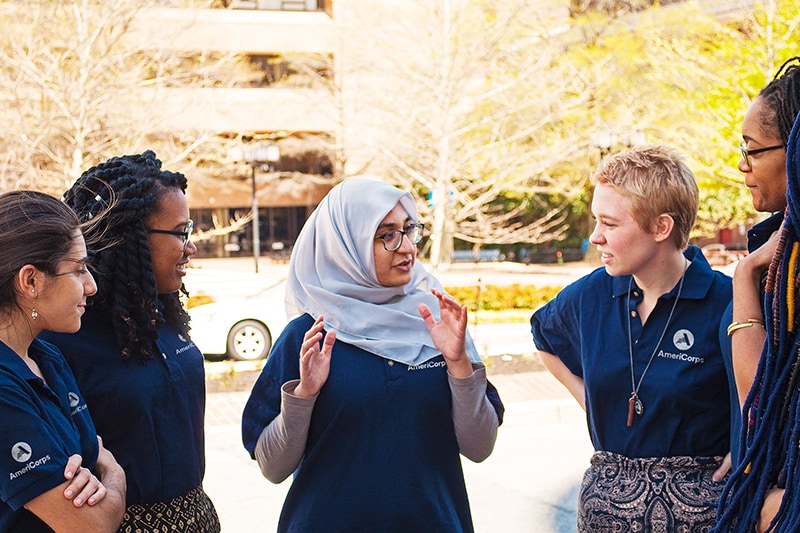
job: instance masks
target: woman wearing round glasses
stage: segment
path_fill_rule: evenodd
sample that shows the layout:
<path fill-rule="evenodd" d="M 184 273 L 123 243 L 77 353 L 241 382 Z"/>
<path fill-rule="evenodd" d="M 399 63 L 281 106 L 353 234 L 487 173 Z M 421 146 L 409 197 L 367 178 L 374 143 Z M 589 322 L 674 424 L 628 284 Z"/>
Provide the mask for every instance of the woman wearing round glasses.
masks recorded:
<path fill-rule="evenodd" d="M 786 494 L 779 531 L 797 531 L 798 514 L 789 512 L 798 507 L 795 493 L 785 492 L 787 471 L 794 469 L 785 461 L 789 446 L 778 445 L 782 450 L 775 455 L 775 440 L 784 438 L 786 412 L 764 414 L 762 407 L 777 399 L 788 409 L 792 404 L 785 379 L 774 380 L 788 369 L 777 343 L 791 337 L 780 331 L 780 324 L 769 324 L 770 311 L 795 307 L 780 291 L 779 278 L 791 279 L 784 265 L 769 278 L 770 263 L 781 261 L 780 247 L 782 228 L 786 211 L 788 178 L 797 180 L 799 176 L 787 174 L 787 159 L 791 152 L 792 127 L 800 114 L 800 56 L 785 61 L 772 80 L 759 93 L 746 113 L 742 125 L 741 158 L 737 167 L 745 176 L 745 184 L 751 192 L 754 209 L 773 214 L 747 231 L 749 255 L 739 262 L 734 275 L 732 307 L 728 309 L 729 325 L 720 337 L 728 337 L 729 369 L 735 377 L 736 393 L 732 398 L 734 409 L 732 453 L 735 467 L 721 502 L 718 524 L 719 531 L 764 531 L 776 515 Z M 773 327 L 772 344 L 764 345 L 769 327 Z M 768 307 L 767 298 L 780 302 Z M 742 422 L 742 407 L 745 411 L 746 424 Z M 775 466 L 780 470 L 779 475 L 772 471 Z M 791 366 L 797 366 L 793 355 Z"/>
<path fill-rule="evenodd" d="M 504 408 L 494 388 L 487 382 L 485 369 L 466 330 L 467 310 L 442 292 L 442 285 L 415 261 L 422 232 L 411 195 L 382 182 L 353 177 L 334 187 L 304 225 L 292 254 L 286 297 L 288 315 L 299 313 L 278 338 L 243 413 L 243 442 L 267 478 L 276 484 L 295 473 L 280 519 L 278 531 L 371 531 L 394 532 L 421 531 L 473 531 L 472 523 L 459 454 L 478 462 L 491 454 Z"/>
<path fill-rule="evenodd" d="M 220 526 L 214 506 L 202 488 L 204 472 L 204 420 L 205 388 L 203 356 L 189 338 L 189 317 L 179 298 L 187 265 L 197 249 L 190 238 L 193 227 L 185 194 L 187 181 L 184 175 L 160 169 L 162 164 L 151 150 L 140 154 L 115 157 L 84 172 L 65 194 L 64 200 L 84 221 L 106 211 L 105 223 L 99 224 L 96 232 L 87 235 L 98 282 L 98 293 L 91 299 L 78 334 L 47 336 L 63 350 L 87 399 L 95 425 L 127 474 L 127 508 L 120 531 L 168 531 L 217 532 Z"/>
<path fill-rule="evenodd" d="M 783 65 L 772 80 L 759 93 L 745 114 L 742 124 L 741 156 L 737 168 L 743 173 L 745 184 L 750 192 L 755 211 L 773 213 L 747 231 L 748 256 L 739 262 L 734 277 L 734 297 L 724 316 L 720 337 L 730 382 L 734 386 L 731 391 L 731 426 L 732 430 L 731 455 L 733 468 L 739 464 L 742 452 L 740 444 L 741 426 L 741 408 L 751 388 L 765 338 L 764 315 L 761 304 L 767 269 L 776 247 L 778 232 L 783 221 L 786 204 L 787 179 L 786 168 L 786 145 L 795 118 L 800 110 L 800 58 L 793 58 Z"/>

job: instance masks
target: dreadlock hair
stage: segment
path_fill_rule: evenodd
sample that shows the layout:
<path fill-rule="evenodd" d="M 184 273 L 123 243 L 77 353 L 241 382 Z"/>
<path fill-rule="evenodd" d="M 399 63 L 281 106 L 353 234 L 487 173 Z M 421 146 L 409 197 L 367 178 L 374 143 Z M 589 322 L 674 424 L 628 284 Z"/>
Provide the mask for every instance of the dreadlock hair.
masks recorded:
<path fill-rule="evenodd" d="M 797 307 L 800 283 L 800 133 L 800 116 L 798 116 L 789 135 L 787 150 L 787 207 L 778 245 L 768 272 L 765 299 L 765 321 L 767 336 L 752 388 L 742 409 L 750 416 L 742 435 L 742 449 L 746 450 L 740 464 L 731 476 L 721 495 L 716 531 L 751 532 L 758 520 L 767 492 L 776 485 L 785 489 L 783 501 L 769 531 L 793 532 L 800 531 L 800 434 L 800 390 L 798 386 L 800 347 L 800 314 Z"/>
<path fill-rule="evenodd" d="M 796 117 L 800 114 L 800 56 L 795 56 L 783 63 L 771 81 L 759 92 L 758 97 L 762 98 L 767 107 L 759 118 L 761 123 L 768 128 L 773 128 L 779 135 L 784 145 L 788 143 L 790 133 Z"/>
<path fill-rule="evenodd" d="M 64 201 L 86 222 L 101 212 L 103 219 L 92 232 L 87 232 L 87 244 L 93 266 L 96 270 L 97 294 L 89 299 L 90 308 L 109 314 L 124 360 L 135 356 L 142 364 L 153 356 L 159 329 L 167 322 L 184 335 L 188 335 L 190 317 L 183 307 L 178 292 L 158 295 L 145 221 L 150 214 L 158 212 L 160 200 L 170 188 L 186 192 L 187 182 L 185 176 L 179 173 L 161 170 L 161 162 L 151 150 L 140 154 L 114 157 L 85 171 L 64 195 Z M 179 293 L 188 294 L 182 285 Z"/>

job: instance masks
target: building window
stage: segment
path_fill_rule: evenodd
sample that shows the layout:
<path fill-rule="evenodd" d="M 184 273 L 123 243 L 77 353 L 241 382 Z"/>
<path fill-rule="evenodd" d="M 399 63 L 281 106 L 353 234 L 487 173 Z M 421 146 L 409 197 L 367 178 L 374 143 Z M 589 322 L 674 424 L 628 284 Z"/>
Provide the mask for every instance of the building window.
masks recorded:
<path fill-rule="evenodd" d="M 224 7 L 234 9 L 268 10 L 279 11 L 317 11 L 320 9 L 319 0 L 220 0 Z"/>

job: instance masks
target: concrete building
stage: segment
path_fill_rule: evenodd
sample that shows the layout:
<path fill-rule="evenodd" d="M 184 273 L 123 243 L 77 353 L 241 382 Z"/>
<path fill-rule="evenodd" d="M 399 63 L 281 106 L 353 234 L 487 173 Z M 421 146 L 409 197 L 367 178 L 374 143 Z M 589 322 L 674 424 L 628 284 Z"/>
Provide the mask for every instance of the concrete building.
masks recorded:
<path fill-rule="evenodd" d="M 280 160 L 261 165 L 230 165 L 208 175 L 193 175 L 188 197 L 193 218 L 201 229 L 211 228 L 213 220 L 226 221 L 249 212 L 255 195 L 259 215 L 258 234 L 254 240 L 252 224 L 244 224 L 239 232 L 199 243 L 201 256 L 253 255 L 253 241 L 260 241 L 259 253 L 286 256 L 307 216 L 336 181 L 354 175 L 385 176 L 395 154 L 385 159 L 386 147 L 397 142 L 397 115 L 426 112 L 407 89 L 393 83 L 399 72 L 414 76 L 412 64 L 425 59 L 398 40 L 398 32 L 406 38 L 418 30 L 421 38 L 431 38 L 439 28 L 424 28 L 428 16 L 426 3 L 371 0 L 222 0 L 209 7 L 196 7 L 199 2 L 191 0 L 161 0 L 159 6 L 143 10 L 137 17 L 129 35 L 137 42 L 197 53 L 245 54 L 262 73 L 262 82 L 234 88 L 158 88 L 157 113 L 167 118 L 175 130 L 211 132 L 231 145 L 232 141 L 275 143 L 280 150 Z M 543 0 L 530 8 L 529 20 L 538 20 L 546 28 L 567 17 L 567 9 L 561 0 Z"/>
<path fill-rule="evenodd" d="M 164 130 L 204 133 L 218 138 L 217 146 L 227 147 L 230 155 L 210 170 L 187 173 L 191 183 L 187 194 L 192 217 L 201 232 L 248 214 L 254 205 L 258 205 L 258 233 L 254 236 L 252 223 L 243 224 L 239 231 L 198 242 L 200 256 L 253 255 L 253 243 L 259 243 L 259 255 L 286 255 L 308 215 L 336 181 L 337 105 L 330 88 L 334 75 L 336 33 L 331 0 L 229 0 L 198 8 L 199 2 L 166 0 L 140 11 L 127 35 L 137 47 L 156 46 L 192 55 L 241 55 L 257 74 L 253 80 L 237 87 L 158 87 L 158 98 L 146 98 L 154 113 L 164 118 Z M 268 152 L 271 161 L 253 161 L 255 147 L 276 146 L 280 153 Z"/>

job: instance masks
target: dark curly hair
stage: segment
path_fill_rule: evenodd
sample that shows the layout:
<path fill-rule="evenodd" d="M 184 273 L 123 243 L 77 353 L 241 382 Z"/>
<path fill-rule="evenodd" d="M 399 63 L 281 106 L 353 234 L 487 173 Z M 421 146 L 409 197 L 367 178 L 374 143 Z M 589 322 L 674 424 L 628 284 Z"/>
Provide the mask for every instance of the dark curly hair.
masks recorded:
<path fill-rule="evenodd" d="M 783 144 L 786 145 L 796 117 L 800 114 L 800 57 L 796 56 L 784 62 L 775 75 L 772 81 L 763 88 L 758 95 L 767 105 L 760 118 L 763 124 L 774 129 L 779 135 Z"/>
<path fill-rule="evenodd" d="M 102 213 L 102 221 L 86 233 L 87 244 L 96 276 L 98 291 L 89 301 L 92 310 L 106 313 L 110 316 L 123 359 L 136 357 L 143 363 L 150 359 L 156 349 L 157 330 L 167 323 L 178 329 L 181 334 L 188 335 L 190 317 L 183 307 L 178 292 L 158 295 L 145 221 L 149 215 L 159 212 L 160 202 L 169 188 L 185 192 L 188 182 L 183 174 L 161 170 L 161 162 L 151 150 L 140 154 L 114 157 L 85 171 L 64 195 L 64 202 L 73 209 L 82 221 L 89 221 Z M 179 293 L 188 294 L 182 285 Z"/>

